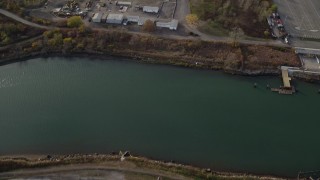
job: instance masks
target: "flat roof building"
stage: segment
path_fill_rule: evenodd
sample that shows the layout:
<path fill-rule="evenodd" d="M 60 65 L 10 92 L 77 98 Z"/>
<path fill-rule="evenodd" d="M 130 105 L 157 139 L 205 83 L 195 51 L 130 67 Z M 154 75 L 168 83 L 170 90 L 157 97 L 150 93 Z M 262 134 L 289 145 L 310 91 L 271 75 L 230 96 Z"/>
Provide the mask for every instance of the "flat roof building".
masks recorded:
<path fill-rule="evenodd" d="M 101 19 L 103 15 L 103 13 L 99 13 L 101 12 L 97 13 L 93 16 L 92 21 L 92 22 L 99 23 L 101 22 Z"/>
<path fill-rule="evenodd" d="M 122 24 L 122 23 L 124 19 L 124 15 L 122 14 L 109 14 L 107 18 L 106 23 L 113 24 Z"/>
<path fill-rule="evenodd" d="M 133 4 L 131 2 L 123 1 L 118 1 L 117 0 L 116 5 L 123 6 L 129 6 L 129 7 Z"/>
<path fill-rule="evenodd" d="M 158 13 L 159 11 L 159 7 L 147 6 L 143 6 L 143 12 L 152 13 Z"/>
<path fill-rule="evenodd" d="M 178 26 L 178 20 L 174 19 L 169 22 L 156 22 L 156 27 L 165 28 L 167 28 L 171 30 L 177 30 Z"/>
<path fill-rule="evenodd" d="M 127 16 L 127 21 L 130 22 L 138 23 L 140 18 L 139 16 Z"/>

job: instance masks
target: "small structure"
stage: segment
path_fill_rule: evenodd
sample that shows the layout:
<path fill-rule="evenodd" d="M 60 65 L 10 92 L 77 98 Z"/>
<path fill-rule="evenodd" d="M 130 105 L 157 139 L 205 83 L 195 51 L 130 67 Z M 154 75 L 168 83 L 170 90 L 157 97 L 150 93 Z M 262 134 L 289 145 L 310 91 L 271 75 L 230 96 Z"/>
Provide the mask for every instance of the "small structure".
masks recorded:
<path fill-rule="evenodd" d="M 178 26 L 178 20 L 174 19 L 169 22 L 156 22 L 156 27 L 165 28 L 167 28 L 171 30 L 177 30 Z"/>
<path fill-rule="evenodd" d="M 127 16 L 127 21 L 130 22 L 134 23 L 138 23 L 140 18 L 139 16 Z"/>
<path fill-rule="evenodd" d="M 143 12 L 150 13 L 159 13 L 159 7 L 147 6 L 143 6 Z"/>
<path fill-rule="evenodd" d="M 118 11 L 123 13 L 127 11 L 128 7 L 127 6 L 123 6 L 119 8 L 121 9 Z"/>
<path fill-rule="evenodd" d="M 56 8 L 51 11 L 54 13 L 59 13 L 60 12 L 62 8 Z"/>
<path fill-rule="evenodd" d="M 118 1 L 117 0 L 116 5 L 121 6 L 125 6 L 129 7 L 133 4 L 131 2 L 123 1 Z"/>
<path fill-rule="evenodd" d="M 93 16 L 92 21 L 93 22 L 97 23 L 101 23 L 101 18 L 102 20 L 103 13 L 99 13 L 101 12 L 97 13 Z"/>
<path fill-rule="evenodd" d="M 128 25 L 130 23 L 138 23 L 140 18 L 139 16 L 126 16 L 126 17 L 123 22 L 123 25 Z"/>
<path fill-rule="evenodd" d="M 122 24 L 122 23 L 124 19 L 124 15 L 122 14 L 109 14 L 107 18 L 106 23 L 111 24 Z"/>

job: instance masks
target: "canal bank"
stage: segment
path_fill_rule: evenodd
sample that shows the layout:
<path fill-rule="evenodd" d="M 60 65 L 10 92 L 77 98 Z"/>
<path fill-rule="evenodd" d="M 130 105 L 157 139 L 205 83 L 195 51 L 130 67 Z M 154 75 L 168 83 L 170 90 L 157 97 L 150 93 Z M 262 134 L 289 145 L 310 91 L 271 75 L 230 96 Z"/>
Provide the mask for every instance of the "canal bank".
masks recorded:
<path fill-rule="evenodd" d="M 265 176 L 226 172 L 218 172 L 214 171 L 209 168 L 205 169 L 195 167 L 171 162 L 158 161 L 149 159 L 142 157 L 133 156 L 130 154 L 124 158 L 115 153 L 111 154 L 94 154 L 47 155 L 11 156 L 0 156 L 0 179 L 14 179 L 38 179 L 49 178 L 70 179 L 70 177 L 84 179 L 96 179 L 100 178 L 107 179 L 140 179 L 149 180 L 160 179 L 177 180 L 206 179 L 210 180 L 225 179 L 244 179 L 259 180 L 263 179 L 274 180 L 279 180 L 284 179 L 279 177 Z M 135 173 L 135 177 L 131 175 Z M 117 172 L 116 177 L 114 172 Z"/>
<path fill-rule="evenodd" d="M 318 104 L 317 85 L 299 81 L 295 82 L 299 93 L 293 96 L 281 96 L 266 89 L 266 85 L 277 86 L 283 83 L 280 78 L 270 77 L 246 77 L 229 75 L 218 72 L 137 63 L 118 59 L 102 60 L 90 58 L 56 58 L 42 58 L 1 66 L 0 76 L 1 80 L 0 96 L 1 100 L 0 105 L 1 122 L 0 141 L 5 143 L 0 148 L 0 155 L 19 154 L 58 154 L 103 152 L 110 152 L 124 149 L 154 159 L 170 160 L 201 167 L 224 171 L 248 172 L 255 174 L 268 174 L 295 177 L 299 171 L 317 170 L 320 158 L 318 154 L 320 150 L 318 143 L 317 128 L 319 124 L 317 120 Z M 253 83 L 257 83 L 257 88 L 253 88 Z"/>
<path fill-rule="evenodd" d="M 33 41 L 22 42 L 14 45 L 5 47 L 0 50 L 0 63 L 8 63 L 11 61 L 20 60 L 24 58 L 31 58 L 37 56 L 53 56 L 57 54 L 66 56 L 73 55 L 96 55 L 101 57 L 108 56 L 118 56 L 131 58 L 150 63 L 165 64 L 203 69 L 209 69 L 222 70 L 228 73 L 246 75 L 258 75 L 279 74 L 279 66 L 283 65 L 290 66 L 300 66 L 300 61 L 292 49 L 285 47 L 277 47 L 258 45 L 235 44 L 231 42 L 220 42 L 195 40 L 185 40 L 171 39 L 146 35 L 132 34 L 122 31 L 108 31 L 86 30 L 86 33 L 75 31 L 71 29 L 57 29 L 44 32 L 42 37 Z"/>

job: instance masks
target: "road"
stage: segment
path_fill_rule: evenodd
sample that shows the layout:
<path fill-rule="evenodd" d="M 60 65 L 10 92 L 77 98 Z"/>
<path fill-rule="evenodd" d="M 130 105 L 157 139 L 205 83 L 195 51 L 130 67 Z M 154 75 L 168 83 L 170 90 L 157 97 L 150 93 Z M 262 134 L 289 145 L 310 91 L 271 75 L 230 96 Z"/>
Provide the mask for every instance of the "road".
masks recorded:
<path fill-rule="evenodd" d="M 189 39 L 187 40 L 194 39 L 200 39 L 204 41 L 225 42 L 233 42 L 232 38 L 226 37 L 221 37 L 208 35 L 203 33 L 199 31 L 194 27 L 192 27 L 188 25 L 182 21 L 182 24 L 188 31 L 193 32 L 199 35 L 197 38 L 189 36 L 170 35 L 166 34 L 158 34 L 157 36 L 165 38 L 180 39 Z M 40 25 L 26 20 L 8 11 L 1 9 L 0 10 L 0 14 L 2 14 L 17 21 L 35 28 L 48 29 L 48 30 L 53 29 L 56 27 L 46 26 Z M 279 46 L 277 47 L 289 47 L 288 45 L 284 44 L 280 41 L 268 40 L 251 40 L 239 39 L 238 42 L 243 44 L 254 45 Z M 180 17 L 178 18 L 183 19 L 183 14 L 189 13 L 188 6 L 184 6 L 184 8 L 179 8 L 181 9 L 185 9 L 181 11 L 183 12 L 176 12 L 178 13 Z M 110 31 L 110 30 L 103 28 L 92 28 L 99 30 Z M 141 34 L 146 35 L 146 33 L 139 33 L 135 32 L 135 34 Z M 180 1 L 178 1 L 178 3 L 183 3 Z"/>
<path fill-rule="evenodd" d="M 54 27 L 45 26 L 34 23 L 26 20 L 8 11 L 1 9 L 0 10 L 0 14 L 2 14 L 10 18 L 22 23 L 32 27 L 43 29 L 53 29 Z"/>

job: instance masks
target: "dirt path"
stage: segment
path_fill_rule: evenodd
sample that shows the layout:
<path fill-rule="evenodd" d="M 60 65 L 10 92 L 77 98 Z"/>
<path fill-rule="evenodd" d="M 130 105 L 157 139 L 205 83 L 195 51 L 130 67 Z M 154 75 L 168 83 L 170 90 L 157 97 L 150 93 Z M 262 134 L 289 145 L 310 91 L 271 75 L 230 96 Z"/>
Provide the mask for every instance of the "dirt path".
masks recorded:
<path fill-rule="evenodd" d="M 39 39 L 42 38 L 42 35 L 41 35 L 34 37 L 20 41 L 16 43 L 11 44 L 3 46 L 0 46 L 0 50 L 2 50 L 7 49 L 11 47 L 15 47 L 20 44 L 24 44 L 28 42 L 34 42 L 34 41 Z"/>
<path fill-rule="evenodd" d="M 36 177 L 39 176 L 44 177 L 50 175 L 54 175 L 54 174 L 58 176 L 62 174 L 66 174 L 70 175 L 71 174 L 76 175 L 85 174 L 89 174 L 88 172 L 97 170 L 100 171 L 114 171 L 119 172 L 124 174 L 129 173 L 134 173 L 143 176 L 147 175 L 150 176 L 166 178 L 176 180 L 190 180 L 192 179 L 181 175 L 165 172 L 153 170 L 142 168 L 133 167 L 132 163 L 122 162 L 124 163 L 102 164 L 81 164 L 61 166 L 52 167 L 48 168 L 30 169 L 24 169 L 10 172 L 0 173 L 0 179 L 24 178 Z M 102 172 L 100 177 L 98 178 L 104 178 Z"/>

